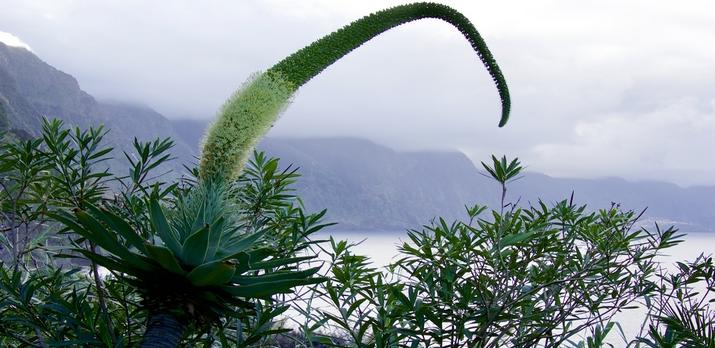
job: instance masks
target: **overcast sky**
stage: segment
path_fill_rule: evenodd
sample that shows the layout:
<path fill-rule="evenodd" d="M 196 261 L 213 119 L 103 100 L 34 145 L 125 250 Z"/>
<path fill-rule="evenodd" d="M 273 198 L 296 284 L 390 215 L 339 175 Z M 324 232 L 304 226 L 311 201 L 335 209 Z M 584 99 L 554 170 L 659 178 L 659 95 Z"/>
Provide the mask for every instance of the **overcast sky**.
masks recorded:
<path fill-rule="evenodd" d="M 513 111 L 509 125 L 498 130 L 499 99 L 488 75 L 456 28 L 434 19 L 408 24 L 384 34 L 341 60 L 301 89 L 295 101 L 270 133 L 275 136 L 361 136 L 398 149 L 460 149 L 476 161 L 487 159 L 491 153 L 520 157 L 529 169 L 557 176 L 584 177 L 619 176 L 635 180 L 664 180 L 684 185 L 715 184 L 715 1 L 600 1 L 444 1 L 469 17 L 486 40 L 506 76 L 511 91 Z M 0 30 L 16 35 L 46 62 L 76 77 L 85 90 L 98 98 L 143 103 L 170 117 L 212 118 L 223 101 L 252 73 L 267 68 L 285 56 L 358 17 L 404 1 L 337 1 L 333 0 L 271 1 L 109 1 L 75 0 L 19 1 L 0 0 Z"/>

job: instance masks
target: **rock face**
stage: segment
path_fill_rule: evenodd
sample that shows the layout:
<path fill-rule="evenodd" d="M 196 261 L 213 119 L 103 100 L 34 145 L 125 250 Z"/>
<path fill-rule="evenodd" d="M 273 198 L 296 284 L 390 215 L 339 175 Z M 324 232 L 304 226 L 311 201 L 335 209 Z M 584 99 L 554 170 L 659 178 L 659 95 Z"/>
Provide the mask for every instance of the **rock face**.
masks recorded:
<path fill-rule="evenodd" d="M 43 61 L 31 52 L 23 48 L 11 47 L 0 43 L 0 110 L 4 111 L 8 129 L 13 129 L 15 133 L 21 134 L 25 132 L 31 136 L 40 134 L 42 117 L 62 119 L 66 124 L 85 128 L 103 125 L 110 131 L 106 138 L 105 145 L 114 147 L 113 160 L 108 164 L 118 173 L 123 173 L 126 165 L 121 151 L 131 151 L 133 137 L 146 141 L 159 137 L 171 137 L 177 142 L 173 151 L 179 159 L 168 167 L 181 171 L 181 162 L 190 163 L 195 153 L 194 149 L 185 144 L 176 134 L 171 123 L 161 115 L 148 108 L 119 104 L 100 103 L 81 89 L 76 79 L 70 75 L 56 69 Z"/>

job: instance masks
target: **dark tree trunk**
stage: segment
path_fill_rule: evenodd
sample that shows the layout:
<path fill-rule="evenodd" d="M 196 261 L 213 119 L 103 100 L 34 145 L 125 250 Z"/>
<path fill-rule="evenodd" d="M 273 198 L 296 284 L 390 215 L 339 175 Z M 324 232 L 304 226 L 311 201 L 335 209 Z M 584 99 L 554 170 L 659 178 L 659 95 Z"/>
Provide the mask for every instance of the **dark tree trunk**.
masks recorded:
<path fill-rule="evenodd" d="M 150 313 L 147 327 L 142 341 L 140 345 L 141 348 L 173 348 L 177 347 L 183 334 L 185 327 L 174 315 L 163 313 Z"/>

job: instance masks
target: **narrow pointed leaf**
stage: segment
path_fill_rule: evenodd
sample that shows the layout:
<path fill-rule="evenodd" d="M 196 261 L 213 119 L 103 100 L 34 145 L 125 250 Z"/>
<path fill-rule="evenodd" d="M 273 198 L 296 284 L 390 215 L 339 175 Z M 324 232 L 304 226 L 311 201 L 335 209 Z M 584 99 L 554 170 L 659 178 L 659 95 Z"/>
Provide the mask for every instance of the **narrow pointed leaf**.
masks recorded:
<path fill-rule="evenodd" d="M 255 243 L 265 235 L 269 231 L 266 229 L 247 235 L 239 239 L 228 245 L 223 253 L 227 255 L 221 259 L 225 260 L 233 258 L 236 255 L 246 250 L 255 245 Z"/>
<path fill-rule="evenodd" d="M 88 203 L 88 210 L 97 216 L 101 217 L 102 221 L 111 227 L 114 231 L 125 239 L 129 245 L 134 246 L 138 250 L 144 252 L 145 239 L 138 235 L 134 230 L 130 224 L 125 220 L 107 209 L 101 209 Z"/>
<path fill-rule="evenodd" d="M 313 275 L 319 271 L 320 267 L 316 267 L 301 271 L 296 271 L 280 272 L 261 275 L 255 276 L 236 276 L 232 278 L 232 281 L 238 284 L 243 285 L 248 285 L 260 283 L 269 283 L 277 281 L 292 280 L 296 280 L 308 278 Z"/>
<path fill-rule="evenodd" d="M 167 221 L 167 220 L 159 203 L 156 199 L 151 199 L 150 204 L 150 213 L 151 221 L 157 233 L 164 243 L 173 253 L 178 255 L 181 251 L 181 247 L 177 238 Z"/>
<path fill-rule="evenodd" d="M 75 216 L 86 232 L 85 236 L 92 242 L 118 257 L 123 258 L 131 256 L 131 252 L 123 245 L 119 242 L 113 232 L 106 229 L 100 222 L 83 210 L 77 209 L 75 212 Z"/>
<path fill-rule="evenodd" d="M 207 263 L 197 267 L 188 274 L 188 278 L 195 286 L 217 286 L 222 285 L 231 280 L 235 272 L 235 266 L 229 263 L 220 261 L 215 261 L 213 262 Z"/>
<path fill-rule="evenodd" d="M 209 225 L 205 225 L 205 226 L 188 237 L 182 247 L 181 253 L 183 262 L 188 265 L 197 266 L 203 263 L 207 252 L 210 230 Z"/>
<path fill-rule="evenodd" d="M 280 258 L 267 261 L 257 262 L 252 264 L 251 267 L 253 269 L 260 269 L 277 268 L 293 264 L 296 264 L 303 261 L 311 260 L 317 258 L 317 256 L 305 256 L 303 257 Z"/>
<path fill-rule="evenodd" d="M 294 287 L 320 283 L 327 280 L 327 278 L 319 277 L 304 279 L 296 279 L 276 281 L 264 283 L 257 283 L 249 285 L 224 287 L 223 289 L 232 295 L 247 298 L 266 298 L 279 293 L 290 293 Z"/>
<path fill-rule="evenodd" d="M 221 244 L 225 226 L 224 227 L 225 219 L 221 217 L 209 226 L 210 230 L 208 244 L 207 248 L 207 252 L 205 256 L 205 262 L 213 261 L 219 248 Z"/>
<path fill-rule="evenodd" d="M 117 271 L 123 273 L 130 274 L 134 273 L 132 269 L 118 260 L 114 258 L 100 255 L 89 251 L 84 249 L 78 249 L 74 250 L 77 251 L 88 259 L 95 262 L 97 264 L 110 270 Z"/>
<path fill-rule="evenodd" d="M 162 246 L 158 246 L 152 245 L 147 244 L 145 247 L 147 252 L 147 256 L 151 257 L 151 259 L 155 261 L 165 269 L 173 273 L 182 275 L 187 274 L 182 268 L 173 253 L 167 248 Z"/>

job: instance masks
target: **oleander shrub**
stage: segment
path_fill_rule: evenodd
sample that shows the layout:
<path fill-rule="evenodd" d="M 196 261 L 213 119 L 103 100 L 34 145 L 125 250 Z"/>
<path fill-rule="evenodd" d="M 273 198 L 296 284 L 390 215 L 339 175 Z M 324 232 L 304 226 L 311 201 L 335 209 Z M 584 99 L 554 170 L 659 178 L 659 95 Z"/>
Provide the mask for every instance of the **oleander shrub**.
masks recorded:
<path fill-rule="evenodd" d="M 311 333 L 318 327 L 325 327 L 325 331 L 349 339 L 345 347 L 517 347 L 600 346 L 616 323 L 612 320 L 615 314 L 634 308 L 647 297 L 663 308 L 655 318 L 653 333 L 664 325 L 672 329 L 677 316 L 704 321 L 712 328 L 712 311 L 698 317 L 695 310 L 685 311 L 672 308 L 680 297 L 665 294 L 664 290 L 680 292 L 678 285 L 658 286 L 657 281 L 663 276 L 655 258 L 668 248 L 677 244 L 682 236 L 673 228 L 650 231 L 638 226 L 638 214 L 620 209 L 617 205 L 593 211 L 574 203 L 572 199 L 551 203 L 541 202 L 523 207 L 505 201 L 507 183 L 519 176 L 522 167 L 517 160 L 509 161 L 494 157 L 491 165 L 484 164 L 487 174 L 503 188 L 502 206 L 492 210 L 480 205 L 467 207 L 467 220 L 450 222 L 438 219 L 420 229 L 409 230 L 394 261 L 384 271 L 371 267 L 369 258 L 351 253 L 349 242 L 332 240 L 328 251 L 332 260 L 329 280 L 320 286 L 321 300 L 327 305 L 312 315 Z M 699 268 L 697 280 L 705 280 L 712 270 Z M 703 324 L 696 331 L 698 335 L 713 336 L 702 329 Z M 639 336 L 632 341 L 648 339 Z"/>

